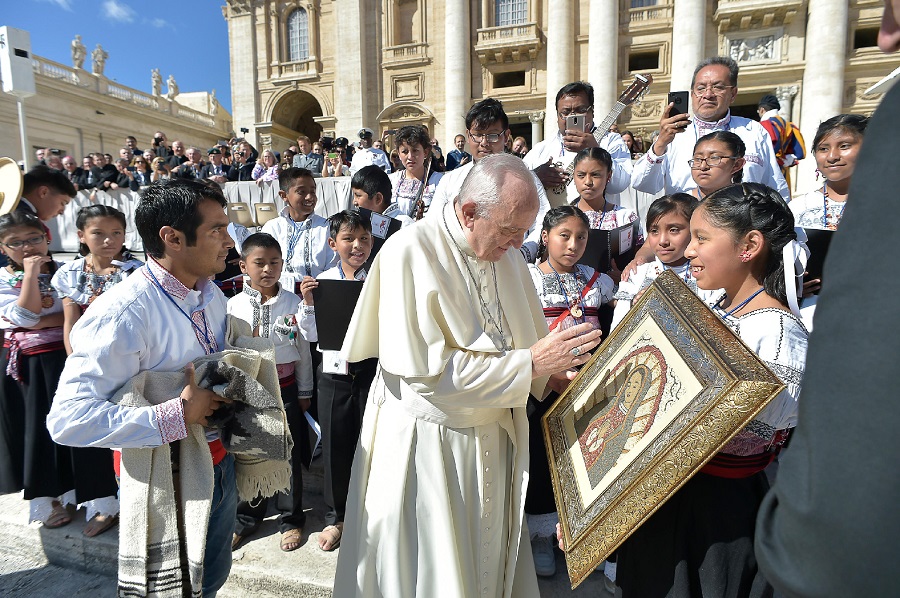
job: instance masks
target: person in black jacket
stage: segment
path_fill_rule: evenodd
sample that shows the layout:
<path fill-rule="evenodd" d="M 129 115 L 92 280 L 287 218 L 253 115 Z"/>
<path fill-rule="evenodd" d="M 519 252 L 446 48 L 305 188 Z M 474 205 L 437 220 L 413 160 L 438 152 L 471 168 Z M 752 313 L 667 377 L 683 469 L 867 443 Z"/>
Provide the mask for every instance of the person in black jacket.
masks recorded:
<path fill-rule="evenodd" d="M 900 175 L 892 149 L 900 132 L 900 87 L 895 87 L 886 94 L 869 122 L 849 190 L 848 205 L 828 250 L 823 276 L 828 282 L 819 295 L 799 404 L 799 424 L 780 464 L 777 480 L 762 504 L 757 519 L 755 549 L 760 569 L 778 592 L 794 597 L 891 596 L 900 588 L 900 570 L 897 566 L 897 539 L 900 535 L 900 513 L 897 508 L 900 480 L 895 468 L 900 446 L 900 409 L 897 402 L 896 358 L 900 352 L 900 319 L 896 308 L 900 285 L 900 260 L 871 260 L 860 254 L 859 248 L 874 241 L 887 248 L 900 238 L 892 213 L 895 190 L 900 183 Z M 877 44 L 885 53 L 900 50 L 900 0 L 887 0 Z"/>
<path fill-rule="evenodd" d="M 93 189 L 97 187 L 102 178 L 102 173 L 100 168 L 94 164 L 93 156 L 85 156 L 82 161 L 83 165 L 81 171 L 74 182 L 79 190 Z"/>
<path fill-rule="evenodd" d="M 229 176 L 229 181 L 252 181 L 252 172 L 255 166 L 255 161 L 253 158 L 254 151 L 248 142 L 243 141 L 238 144 L 233 152 L 233 162 Z"/>
<path fill-rule="evenodd" d="M 223 163 L 223 156 L 219 147 L 213 147 L 208 150 L 208 156 L 209 162 L 201 168 L 200 179 L 208 179 L 218 183 L 224 183 L 228 181 L 231 170 L 231 166 Z"/>

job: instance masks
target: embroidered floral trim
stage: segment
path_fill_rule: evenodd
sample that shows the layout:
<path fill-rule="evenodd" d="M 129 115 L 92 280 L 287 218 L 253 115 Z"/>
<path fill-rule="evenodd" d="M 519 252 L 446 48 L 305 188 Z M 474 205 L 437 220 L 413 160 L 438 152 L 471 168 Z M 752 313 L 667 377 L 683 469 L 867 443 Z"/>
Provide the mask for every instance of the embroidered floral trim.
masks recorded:
<path fill-rule="evenodd" d="M 163 289 L 171 295 L 178 298 L 182 301 L 186 299 L 190 290 L 155 260 L 151 258 L 147 261 L 147 266 L 159 282 Z M 147 276 L 150 277 L 148 272 Z"/>
<path fill-rule="evenodd" d="M 187 437 L 187 430 L 184 416 L 182 400 L 179 396 L 168 401 L 154 406 L 155 415 L 162 442 L 164 445 Z"/>

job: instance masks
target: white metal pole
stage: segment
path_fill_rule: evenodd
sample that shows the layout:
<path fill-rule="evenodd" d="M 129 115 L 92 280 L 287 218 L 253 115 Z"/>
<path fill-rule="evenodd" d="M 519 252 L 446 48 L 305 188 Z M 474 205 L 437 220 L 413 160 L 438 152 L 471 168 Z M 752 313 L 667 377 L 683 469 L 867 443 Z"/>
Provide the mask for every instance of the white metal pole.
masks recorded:
<path fill-rule="evenodd" d="M 25 171 L 29 171 L 30 161 L 28 147 L 26 127 L 26 119 L 24 105 L 24 98 L 20 96 L 17 96 L 17 103 L 20 135 L 24 169 Z"/>

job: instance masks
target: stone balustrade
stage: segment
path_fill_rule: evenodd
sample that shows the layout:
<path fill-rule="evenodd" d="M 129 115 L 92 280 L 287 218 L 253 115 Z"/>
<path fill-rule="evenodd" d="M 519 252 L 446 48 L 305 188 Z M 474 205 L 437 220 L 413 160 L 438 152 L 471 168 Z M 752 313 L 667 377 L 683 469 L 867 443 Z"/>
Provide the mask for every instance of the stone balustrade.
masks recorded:
<path fill-rule="evenodd" d="M 37 80 L 44 78 L 73 85 L 73 86 L 129 103 L 144 109 L 165 113 L 179 119 L 188 120 L 206 127 L 217 128 L 225 131 L 230 130 L 231 124 L 226 118 L 218 119 L 208 114 L 181 105 L 162 96 L 154 96 L 129 87 L 120 85 L 104 77 L 92 74 L 82 69 L 76 69 L 39 56 L 33 56 L 33 67 Z"/>

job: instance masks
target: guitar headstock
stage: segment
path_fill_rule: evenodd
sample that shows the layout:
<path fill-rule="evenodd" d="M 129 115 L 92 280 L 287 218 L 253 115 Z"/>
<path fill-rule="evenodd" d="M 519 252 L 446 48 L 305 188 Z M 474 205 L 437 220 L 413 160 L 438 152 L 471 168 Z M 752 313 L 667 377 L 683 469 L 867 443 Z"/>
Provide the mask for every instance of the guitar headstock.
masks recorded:
<path fill-rule="evenodd" d="M 618 101 L 624 105 L 627 106 L 639 100 L 647 91 L 653 80 L 652 74 L 637 74 L 631 84 L 620 96 Z"/>

